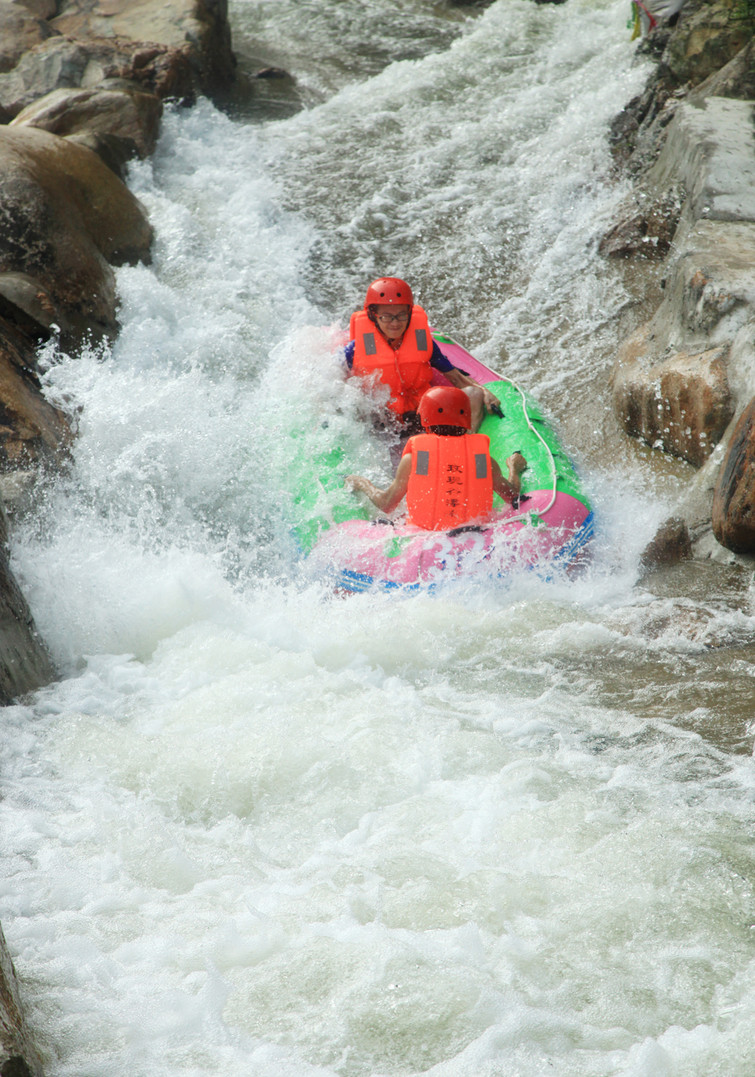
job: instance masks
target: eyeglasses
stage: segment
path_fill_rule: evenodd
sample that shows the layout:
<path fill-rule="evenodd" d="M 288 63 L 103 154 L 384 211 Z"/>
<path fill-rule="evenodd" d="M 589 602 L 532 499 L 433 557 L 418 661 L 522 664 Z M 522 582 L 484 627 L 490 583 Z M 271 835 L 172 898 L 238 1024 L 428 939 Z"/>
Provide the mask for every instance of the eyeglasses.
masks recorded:
<path fill-rule="evenodd" d="M 378 316 L 378 321 L 385 323 L 401 323 L 409 318 L 408 312 L 401 312 L 403 313 L 389 314 L 383 314 Z"/>

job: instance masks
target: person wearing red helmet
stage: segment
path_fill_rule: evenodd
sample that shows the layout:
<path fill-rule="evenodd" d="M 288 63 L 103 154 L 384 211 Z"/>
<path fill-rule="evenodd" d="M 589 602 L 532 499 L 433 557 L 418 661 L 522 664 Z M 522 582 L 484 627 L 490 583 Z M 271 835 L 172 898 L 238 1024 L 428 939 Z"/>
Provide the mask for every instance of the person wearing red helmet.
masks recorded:
<path fill-rule="evenodd" d="M 426 391 L 419 404 L 419 416 L 424 433 L 409 438 L 392 483 L 385 489 L 380 489 L 362 475 L 348 475 L 344 484 L 347 489 L 363 492 L 382 512 L 391 513 L 406 495 L 408 522 L 428 530 L 446 530 L 489 517 L 495 492 L 510 504 L 515 502 L 521 490 L 521 474 L 527 466 L 525 458 L 518 451 L 507 459 L 508 479 L 504 478 L 499 466 L 489 453 L 489 437 L 472 431 L 471 401 L 463 390 L 452 386 L 436 386 Z"/>
<path fill-rule="evenodd" d="M 472 406 L 472 429 L 477 430 L 487 410 L 494 412 L 501 406 L 494 394 L 451 364 L 432 337 L 426 313 L 414 300 L 411 288 L 405 281 L 394 277 L 383 277 L 374 281 L 368 288 L 363 308 L 352 315 L 350 325 L 350 340 L 345 349 L 346 364 L 353 373 L 364 378 L 373 378 L 390 390 L 388 405 L 407 433 L 418 432 L 420 428 L 417 411 L 422 396 L 431 385 L 433 369 L 440 371 L 452 385 L 466 392 Z"/>

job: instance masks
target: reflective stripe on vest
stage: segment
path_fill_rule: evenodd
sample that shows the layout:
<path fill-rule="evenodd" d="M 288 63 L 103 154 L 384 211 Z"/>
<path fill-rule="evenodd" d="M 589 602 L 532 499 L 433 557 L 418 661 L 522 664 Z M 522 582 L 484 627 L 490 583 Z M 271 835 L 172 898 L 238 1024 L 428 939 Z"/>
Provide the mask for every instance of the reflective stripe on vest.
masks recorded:
<path fill-rule="evenodd" d="M 363 377 L 376 375 L 381 383 L 387 385 L 390 391 L 389 408 L 399 414 L 417 410 L 422 396 L 431 385 L 432 373 L 430 362 L 433 346 L 427 317 L 423 309 L 415 305 L 412 309 L 411 319 L 398 350 L 394 350 L 364 311 L 356 312 L 351 321 L 351 330 L 355 345 L 352 372 Z"/>
<path fill-rule="evenodd" d="M 487 516 L 492 508 L 493 486 L 488 437 L 480 434 L 469 434 L 457 437 L 423 434 L 410 438 L 404 453 L 411 453 L 412 461 L 407 491 L 408 518 L 410 523 L 429 530 L 440 530 L 453 528 Z"/>

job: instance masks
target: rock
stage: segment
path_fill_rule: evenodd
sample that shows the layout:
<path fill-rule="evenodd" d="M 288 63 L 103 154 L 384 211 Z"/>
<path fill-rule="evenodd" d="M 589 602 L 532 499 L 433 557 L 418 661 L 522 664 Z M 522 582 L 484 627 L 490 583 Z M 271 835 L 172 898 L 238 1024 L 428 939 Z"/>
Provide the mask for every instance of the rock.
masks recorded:
<path fill-rule="evenodd" d="M 232 51 L 226 0 L 61 0 L 58 15 L 49 22 L 54 30 L 73 39 L 114 38 L 136 42 L 153 42 L 184 52 L 194 73 L 196 89 L 209 95 L 232 84 L 235 72 L 235 58 Z"/>
<path fill-rule="evenodd" d="M 3 496 L 25 501 L 40 462 L 61 459 L 72 435 L 65 416 L 42 397 L 35 371 L 35 345 L 59 327 L 62 341 L 76 346 L 86 335 L 116 331 L 113 265 L 149 259 L 152 231 L 143 208 L 114 174 L 131 155 L 147 156 L 154 149 L 162 99 L 194 100 L 195 93 L 227 88 L 235 76 L 225 0 L 10 0 L 0 0 L 0 124 L 5 125 L 27 108 L 12 129 L 0 128 L 0 466 Z M 0 706 L 51 681 L 57 675 L 7 563 L 5 511 L 0 504 Z M 42 1077 L 42 1064 L 32 1044 L 21 1009 L 15 972 L 0 930 L 0 1067 L 3 1077 Z"/>
<path fill-rule="evenodd" d="M 196 79 L 188 51 L 171 48 L 165 45 L 116 39 L 94 39 L 79 41 L 57 35 L 25 53 L 14 69 L 0 76 L 0 106 L 10 119 L 40 98 L 58 89 L 94 88 L 115 79 L 122 79 L 133 83 L 144 92 L 153 93 L 161 99 L 173 98 L 187 102 L 194 99 Z"/>
<path fill-rule="evenodd" d="M 752 19 L 741 15 L 742 0 L 687 0 L 680 13 L 679 19 L 665 49 L 658 73 L 659 80 L 669 89 L 688 84 L 695 86 L 726 65 L 751 40 L 753 30 Z"/>
<path fill-rule="evenodd" d="M 695 219 L 755 222 L 755 151 L 751 134 L 752 124 L 752 103 L 723 98 L 708 97 L 684 102 L 677 109 L 669 126 L 665 143 L 657 162 L 648 174 L 648 184 L 663 189 L 672 184 L 680 184 L 686 189 L 690 202 L 688 215 Z"/>
<path fill-rule="evenodd" d="M 701 100 L 709 96 L 752 101 L 755 97 L 755 39 L 753 39 L 722 68 L 716 71 L 701 83 L 690 95 L 690 101 Z"/>
<path fill-rule="evenodd" d="M 200 93 L 211 95 L 227 91 L 236 78 L 236 61 L 232 51 L 226 0 L 63 0 L 57 7 L 44 0 L 0 0 L 0 17 L 6 17 L 7 35 L 0 57 L 0 122 L 6 123 L 38 99 L 59 89 L 105 90 L 104 83 L 114 79 L 127 80 L 144 92 L 189 103 Z M 117 130 L 104 130 L 98 125 L 94 133 L 102 137 L 119 134 Z M 55 129 L 58 134 L 63 114 L 59 109 Z"/>
<path fill-rule="evenodd" d="M 23 53 L 17 64 L 5 74 L 0 75 L 0 104 L 9 116 L 14 116 L 32 102 L 60 87 L 69 88 L 95 84 L 104 78 L 106 67 L 102 60 L 102 50 L 93 49 L 59 35 L 55 35 L 41 44 Z M 112 58 L 112 46 L 108 45 L 108 56 Z"/>
<path fill-rule="evenodd" d="M 669 271 L 664 302 L 658 321 L 663 322 L 670 341 L 682 341 L 686 344 L 698 346 L 731 342 L 740 328 L 755 316 L 755 279 L 751 270 L 755 253 L 755 223 L 735 223 L 700 220 L 686 232 L 680 229 L 674 239 L 679 252 L 676 261 Z"/>
<path fill-rule="evenodd" d="M 657 158 L 664 144 L 667 127 L 673 118 L 676 110 L 687 92 L 683 90 L 671 91 L 653 85 L 631 100 L 612 122 L 609 134 L 609 145 L 614 159 L 632 176 L 643 175 Z"/>
<path fill-rule="evenodd" d="M 734 433 L 736 416 L 752 396 L 755 372 L 755 154 L 752 135 L 752 101 L 713 95 L 717 87 L 738 94 L 751 85 L 753 46 L 750 42 L 720 71 L 674 105 L 670 121 L 661 132 L 659 112 L 647 123 L 664 92 L 658 82 L 636 107 L 637 127 L 633 133 L 628 117 L 616 124 L 617 139 L 635 143 L 630 168 L 635 168 L 642 152 L 655 163 L 642 176 L 644 199 L 657 200 L 675 189 L 684 193 L 685 200 L 671 244 L 662 302 L 649 322 L 639 327 L 621 347 L 613 373 L 614 406 L 626 431 L 699 467 L 676 509 L 687 526 L 695 558 L 731 558 L 753 550 L 751 542 L 753 491 L 750 458 L 742 447 L 743 437 Z M 632 253 L 643 225 L 628 213 L 604 241 L 604 253 Z M 649 143 L 658 137 L 658 153 Z M 720 14 L 722 4 L 709 6 Z"/>
<path fill-rule="evenodd" d="M 268 66 L 259 69 L 254 72 L 254 79 L 290 79 L 291 77 L 289 73 L 283 68 L 272 66 Z"/>
<path fill-rule="evenodd" d="M 68 421 L 63 412 L 48 402 L 41 392 L 34 367 L 34 352 L 15 327 L 0 317 L 0 472 L 17 470 L 47 464 L 58 467 L 64 459 L 72 441 L 72 432 Z"/>
<path fill-rule="evenodd" d="M 57 674 L 51 659 L 37 631 L 27 604 L 8 565 L 7 550 L 0 552 L 0 703 L 7 705 L 22 695 L 48 684 L 56 678 Z"/>
<path fill-rule="evenodd" d="M 699 467 L 708 457 L 726 429 L 733 413 L 733 404 L 725 370 L 728 347 L 711 348 L 693 355 L 679 350 L 659 363 L 647 363 L 654 350 L 649 346 L 650 326 L 645 324 L 622 347 L 612 380 L 615 407 L 626 432 Z"/>
<path fill-rule="evenodd" d="M 62 136 L 78 135 L 93 140 L 104 139 L 113 153 L 120 144 L 125 159 L 135 155 L 143 158 L 149 155 L 155 148 L 163 105 L 157 95 L 136 90 L 111 89 L 101 85 L 92 89 L 58 89 L 36 100 L 20 112 L 11 122 L 11 126 L 31 126 Z"/>
<path fill-rule="evenodd" d="M 672 188 L 659 197 L 653 198 L 638 189 L 619 220 L 602 238 L 599 245 L 599 252 L 606 257 L 627 257 L 637 255 L 644 258 L 661 259 L 667 255 L 680 217 L 683 200 L 679 190 Z"/>
<path fill-rule="evenodd" d="M 651 58 L 660 58 L 642 93 L 633 99 L 613 121 L 609 138 L 611 149 L 618 163 L 632 175 L 640 174 L 651 165 L 663 145 L 664 131 L 680 100 L 687 95 L 700 97 L 712 94 L 724 97 L 751 98 L 755 95 L 747 91 L 753 82 L 752 53 L 753 19 L 743 8 L 751 0 L 686 0 L 673 28 L 658 27 L 638 46 L 638 54 Z M 730 63 L 732 67 L 727 74 L 722 74 Z"/>
<path fill-rule="evenodd" d="M 0 236 L 0 272 L 23 273 L 35 281 L 66 318 L 66 329 L 75 340 L 92 333 L 98 336 L 113 334 L 116 328 L 114 275 L 110 266 L 149 260 L 152 229 L 139 202 L 94 153 L 64 138 L 30 127 L 0 128 L 0 203 L 4 220 Z"/>
<path fill-rule="evenodd" d="M 6 272 L 0 274 L 0 317 L 5 317 L 35 341 L 47 339 L 53 334 L 55 325 L 60 325 L 62 316 L 49 293 L 34 278 L 22 273 Z"/>
<path fill-rule="evenodd" d="M 645 177 L 645 187 L 658 198 L 680 188 L 687 194 L 672 245 L 674 257 L 668 266 L 663 299 L 655 315 L 620 347 L 613 376 L 614 406 L 626 432 L 699 466 L 705 461 L 736 411 L 750 366 L 751 326 L 755 325 L 755 280 L 751 271 L 755 260 L 755 152 L 750 135 L 750 105 L 740 101 L 707 97 L 703 101 L 681 103 L 674 114 L 661 155 Z M 605 244 L 632 241 L 619 231 L 606 237 Z"/>
<path fill-rule="evenodd" d="M 46 20 L 54 17 L 56 5 L 54 1 L 37 4 L 26 4 L 22 2 L 9 2 L 5 0 L 0 6 L 0 73 L 12 70 L 24 53 L 56 33 Z"/>
<path fill-rule="evenodd" d="M 47 400 L 42 393 L 37 373 L 36 350 L 40 340 L 50 337 L 55 311 L 49 296 L 36 282 L 22 274 L 0 274 L 0 476 L 10 472 L 35 474 L 41 465 L 57 469 L 66 462 L 73 437 L 67 416 Z M 4 490 L 0 489 L 0 500 L 7 501 Z"/>
<path fill-rule="evenodd" d="M 22 1011 L 20 1002 L 17 978 L 2 930 L 0 928 L 0 1071 L 4 1077 L 43 1077 L 42 1063 L 32 1043 Z"/>
<path fill-rule="evenodd" d="M 716 479 L 725 450 L 725 444 L 735 424 L 733 419 L 723 437 L 708 459 L 692 476 L 683 489 L 674 510 L 674 515 L 684 520 L 689 531 L 693 546 L 693 557 L 708 560 L 711 548 L 723 552 L 723 548 L 716 542 L 711 529 L 711 508 Z"/>
<path fill-rule="evenodd" d="M 30 468 L 25 470 L 21 470 L 4 473 L 0 473 L 0 502 L 5 508 L 10 520 L 16 515 L 33 511 L 35 503 L 35 489 L 38 478 L 38 472 L 36 468 Z"/>
<path fill-rule="evenodd" d="M 685 520 L 678 517 L 671 517 L 658 530 L 652 541 L 647 545 L 640 559 L 641 567 L 648 569 L 677 564 L 692 557 L 692 544 L 690 534 Z"/>
<path fill-rule="evenodd" d="M 755 554 L 755 398 L 753 398 L 740 416 L 729 443 L 713 494 L 712 519 L 713 532 L 718 542 L 727 549 L 740 554 Z"/>
<path fill-rule="evenodd" d="M 0 107 L 10 118 L 38 98 L 58 88 L 92 88 L 110 77 L 130 78 L 162 99 L 193 100 L 197 93 L 211 94 L 227 89 L 234 81 L 236 64 L 232 50 L 226 0 L 62 0 L 48 21 L 4 0 L 0 7 L 9 20 L 0 53 Z"/>
<path fill-rule="evenodd" d="M 729 360 L 729 380 L 734 398 L 737 402 L 738 413 L 749 400 L 755 386 L 755 319 L 743 325 L 735 336 L 730 349 Z"/>
<path fill-rule="evenodd" d="M 86 131 L 64 136 L 68 140 L 96 154 L 100 159 L 120 180 L 125 181 L 126 177 L 126 167 L 129 161 L 139 155 L 135 144 L 127 140 L 104 134 Z"/>
<path fill-rule="evenodd" d="M 9 568 L 7 539 L 8 525 L 4 507 L 0 503 L 0 705 L 7 705 L 20 696 L 49 683 L 57 676 L 52 660 L 37 631 L 28 606 Z M 28 1046 L 15 990 L 15 978 L 5 946 L 5 942 L 0 929 L 0 961 L 2 965 L 0 980 L 0 1048 L 15 1054 L 25 1052 Z M 4 1062 L 1 1073 L 14 1072 L 6 1069 Z"/>

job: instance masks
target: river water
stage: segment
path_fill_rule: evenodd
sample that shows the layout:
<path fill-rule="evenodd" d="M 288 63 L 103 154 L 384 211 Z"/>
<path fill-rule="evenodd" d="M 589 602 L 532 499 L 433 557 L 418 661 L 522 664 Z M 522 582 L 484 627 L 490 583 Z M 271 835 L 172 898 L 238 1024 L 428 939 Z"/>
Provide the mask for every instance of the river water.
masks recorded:
<path fill-rule="evenodd" d="M 296 82 L 264 82 L 255 101 L 222 113 L 208 103 L 167 113 L 157 154 L 129 175 L 157 230 L 154 265 L 119 270 L 122 332 L 111 353 L 45 354 L 47 392 L 78 416 L 74 464 L 14 531 L 13 564 L 64 677 L 3 714 L 1 916 L 49 1077 L 404 1077 L 421 1073 L 441 1077 L 751 1077 L 755 1036 L 755 971 L 753 699 L 755 594 L 741 569 L 699 564 L 642 577 L 639 555 L 689 476 L 621 437 L 612 414 L 607 381 L 618 338 L 637 310 L 615 268 L 596 257 L 596 245 L 626 189 L 611 173 L 606 126 L 647 77 L 630 44 L 625 0 L 573 0 L 562 6 L 500 0 L 485 9 L 419 0 L 236 0 L 231 15 L 241 63 L 279 62 Z M 333 348 L 370 279 L 387 272 L 409 278 L 435 323 L 526 386 L 555 419 L 593 497 L 598 525 L 593 565 L 580 580 L 473 581 L 429 595 L 335 597 L 299 563 L 290 540 L 287 428 L 297 422 L 316 448 L 337 437 L 352 467 L 386 479 L 389 463 L 365 439 L 357 391 L 343 381 Z"/>

